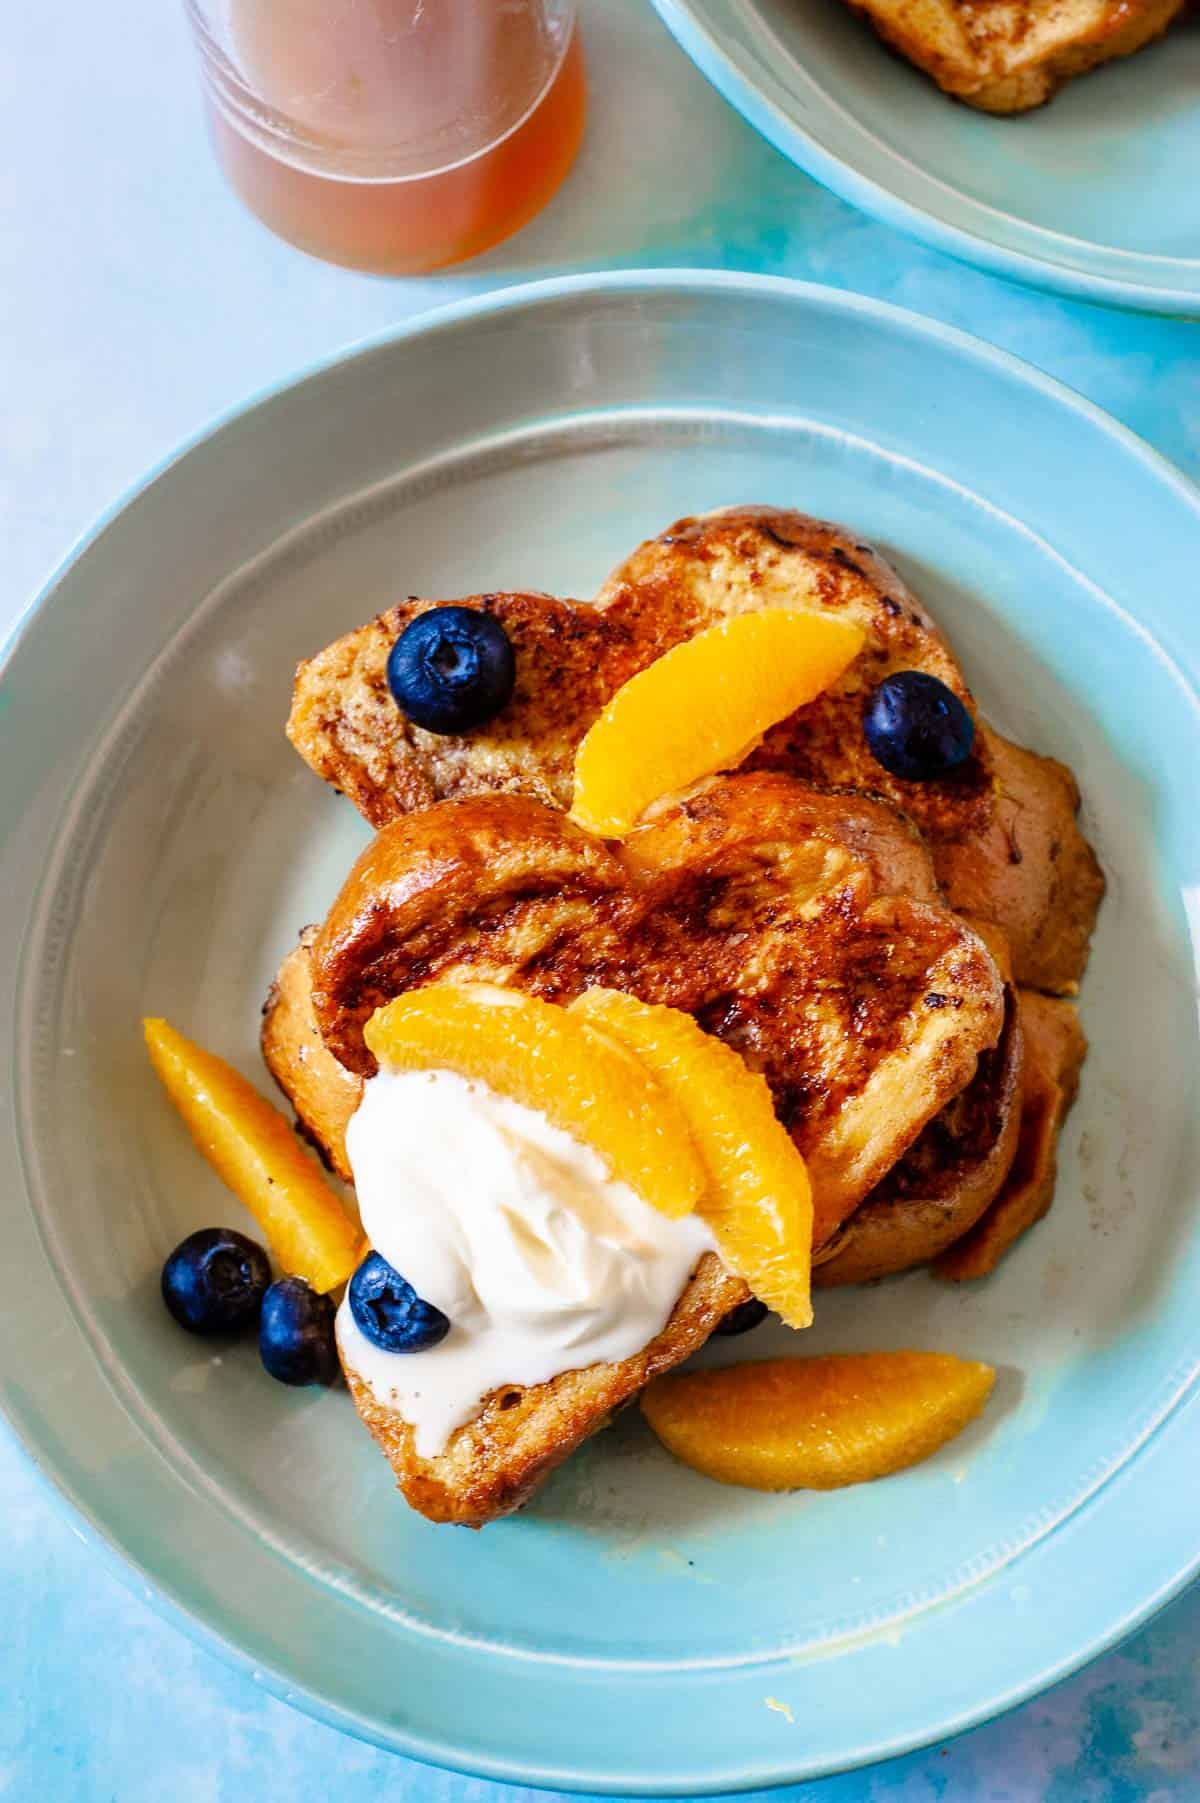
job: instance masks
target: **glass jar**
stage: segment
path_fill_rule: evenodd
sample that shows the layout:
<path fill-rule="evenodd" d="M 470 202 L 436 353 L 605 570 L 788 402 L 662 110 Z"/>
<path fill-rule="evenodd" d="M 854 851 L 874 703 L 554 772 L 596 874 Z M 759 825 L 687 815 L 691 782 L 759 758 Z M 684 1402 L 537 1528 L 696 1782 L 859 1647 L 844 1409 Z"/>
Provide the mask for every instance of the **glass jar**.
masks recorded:
<path fill-rule="evenodd" d="M 420 272 L 471 257 L 515 232 L 544 206 L 568 173 L 583 133 L 586 93 L 575 0 L 185 0 L 200 53 L 211 135 L 223 169 L 239 197 L 271 229 L 300 248 L 333 262 L 382 273 Z"/>

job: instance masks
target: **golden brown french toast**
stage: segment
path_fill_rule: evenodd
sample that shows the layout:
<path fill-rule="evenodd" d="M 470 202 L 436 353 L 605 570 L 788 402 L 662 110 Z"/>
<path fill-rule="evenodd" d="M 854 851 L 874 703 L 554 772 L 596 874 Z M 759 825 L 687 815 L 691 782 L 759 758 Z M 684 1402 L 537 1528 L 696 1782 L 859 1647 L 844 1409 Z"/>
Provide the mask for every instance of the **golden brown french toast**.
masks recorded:
<path fill-rule="evenodd" d="M 1067 81 L 1110 60 L 1132 54 L 1159 36 L 1182 10 L 1187 0 L 846 0 L 853 10 L 864 16 L 888 45 L 931 76 L 944 91 L 979 109 L 998 114 L 1018 113 L 1043 104 Z"/>
<path fill-rule="evenodd" d="M 1012 1166 L 1022 1125 L 1024 1037 L 1018 992 L 1011 980 L 1011 964 L 1004 946 L 993 933 L 987 940 L 1005 980 L 1005 1020 L 998 1045 L 981 1055 L 975 1079 L 945 1106 L 814 1258 L 813 1281 L 819 1288 L 862 1283 L 932 1261 L 975 1225 L 1001 1190 Z"/>
<path fill-rule="evenodd" d="M 1004 1026 L 997 1047 L 981 1054 L 976 1076 L 924 1129 L 910 1148 L 853 1213 L 814 1254 L 816 1282 L 825 1285 L 863 1281 L 932 1260 L 977 1221 L 1005 1183 L 1021 1129 L 1022 1043 L 1014 990 L 1006 987 Z M 343 1181 L 354 1182 L 344 1143 L 347 1124 L 361 1097 L 362 1079 L 342 1067 L 324 1045 L 313 1010 L 310 948 L 316 929 L 309 928 L 284 961 L 265 1006 L 261 1045 L 266 1065 L 295 1112 L 299 1129 Z"/>
<path fill-rule="evenodd" d="M 417 614 L 444 602 L 405 601 L 299 667 L 288 733 L 312 768 L 349 796 L 375 828 L 442 799 L 505 792 L 565 807 L 571 802 L 573 754 L 584 733 L 617 687 L 676 643 L 730 615 L 767 606 L 813 607 L 841 612 L 867 634 L 863 650 L 837 685 L 769 733 L 747 767 L 779 770 L 821 788 L 845 787 L 884 797 L 909 815 L 930 846 L 936 875 L 951 906 L 998 926 L 1010 942 L 1017 981 L 1053 991 L 1072 990 L 1082 973 L 1104 879 L 1074 819 L 1079 796 L 1064 766 L 1022 750 L 981 725 L 969 762 L 945 779 L 920 783 L 894 778 L 869 754 L 862 729 L 863 700 L 884 676 L 899 669 L 924 669 L 948 684 L 974 709 L 961 672 L 933 620 L 892 569 L 872 550 L 841 529 L 788 510 L 745 507 L 679 522 L 642 546 L 610 577 L 592 606 L 531 594 L 480 595 L 460 604 L 488 609 L 502 622 L 514 645 L 518 680 L 510 703 L 489 725 L 462 736 L 430 734 L 410 723 L 391 699 L 386 680 L 387 655 L 397 635 Z"/>
<path fill-rule="evenodd" d="M 806 1158 L 814 1186 L 817 1244 L 845 1219 L 945 1104 L 971 1082 L 981 1053 L 997 1044 L 1003 1023 L 1003 980 L 982 938 L 942 903 L 905 894 L 891 879 L 913 869 L 920 852 L 909 826 L 883 803 L 821 795 L 780 774 L 753 773 L 721 779 L 613 849 L 581 833 L 561 812 L 518 796 L 472 797 L 392 821 L 361 854 L 312 945 L 314 1013 L 327 1048 L 349 1070 L 369 1075 L 375 1064 L 363 1041 L 363 1024 L 386 1000 L 431 980 L 488 980 L 563 1002 L 594 984 L 615 987 L 689 1012 L 766 1076 L 780 1118 Z M 842 825 L 854 814 L 857 848 Z"/>
<path fill-rule="evenodd" d="M 478 1417 L 455 1432 L 443 1453 L 432 1459 L 417 1456 L 410 1427 L 396 1410 L 381 1406 L 350 1368 L 345 1374 L 360 1415 L 384 1451 L 410 1504 L 432 1520 L 476 1527 L 518 1508 L 538 1482 L 654 1376 L 682 1361 L 707 1339 L 724 1316 L 750 1296 L 747 1286 L 710 1253 L 701 1261 L 662 1334 L 635 1359 L 565 1373 L 548 1383 L 531 1387 L 505 1386 L 486 1399 Z M 315 932 L 309 928 L 284 961 L 264 1008 L 262 1047 L 265 1062 L 296 1112 L 301 1128 L 342 1178 L 353 1181 L 345 1144 L 345 1129 L 361 1095 L 362 1079 L 345 1070 L 323 1044 L 312 1008 L 310 945 Z"/>
<path fill-rule="evenodd" d="M 263 1052 L 269 1067 L 336 1171 L 349 1176 L 343 1135 L 362 1080 L 338 1058 L 370 1070 L 360 1028 L 373 1007 L 409 986 L 453 975 L 487 976 L 564 1000 L 591 981 L 615 982 L 647 997 L 720 1014 L 707 1024 L 739 1045 L 793 1105 L 791 1125 L 813 1168 L 821 1239 L 955 1089 L 965 1086 L 1001 1030 L 1002 978 L 982 940 L 940 905 L 927 852 L 908 823 L 883 802 L 813 793 L 785 776 L 763 773 L 720 779 L 614 851 L 579 832 L 560 811 L 510 795 L 448 803 L 392 823 L 360 859 L 325 923 L 286 959 L 265 1009 Z M 409 1503 L 434 1519 L 479 1525 L 519 1505 L 537 1482 L 650 1378 L 686 1358 L 749 1291 L 707 1254 L 659 1338 L 633 1359 L 561 1375 L 548 1385 L 498 1390 L 436 1458 L 418 1458 L 408 1424 L 346 1371 L 362 1419 L 385 1450 Z M 312 971 L 322 983 L 314 1008 Z"/>
<path fill-rule="evenodd" d="M 937 1265 L 940 1274 L 956 1278 L 984 1275 L 1020 1233 L 1046 1210 L 1053 1189 L 1055 1136 L 1077 1080 L 1085 1045 L 1072 1005 L 1025 990 L 1020 996 L 1033 1047 L 1028 1079 L 1020 1086 L 1020 1032 L 1010 989 L 1004 1028 L 996 1051 L 982 1055 L 976 1080 L 941 1113 L 830 1242 L 834 1261 L 815 1273 L 818 1282 L 857 1282 L 927 1260 L 974 1220 L 1000 1187 L 1000 1201 Z M 478 1419 L 458 1430 L 441 1456 L 424 1460 L 415 1453 L 411 1429 L 397 1411 L 380 1405 L 351 1370 L 346 1377 L 362 1418 L 388 1458 L 409 1502 L 433 1520 L 480 1526 L 520 1505 L 540 1480 L 656 1373 L 670 1369 L 697 1348 L 730 1309 L 746 1298 L 747 1289 L 710 1254 L 698 1269 L 662 1335 L 635 1360 L 563 1374 L 551 1383 L 526 1389 L 506 1385 L 487 1398 Z M 320 1038 L 311 1004 L 310 931 L 285 961 L 265 1009 L 263 1054 L 308 1131 L 340 1173 L 350 1175 L 343 1142 L 346 1123 L 362 1083 L 339 1066 Z M 1003 1173 L 1019 1126 L 1021 1151 L 1007 1185 Z M 1026 1114 L 1010 1106 L 1015 1090 L 1027 1098 Z"/>
<path fill-rule="evenodd" d="M 935 1266 L 939 1275 L 956 1282 L 989 1275 L 1016 1240 L 1047 1213 L 1053 1200 L 1057 1173 L 1057 1146 L 1062 1125 L 1078 1091 L 1081 1070 L 1088 1044 L 1074 1007 L 1064 1000 L 1023 991 L 1020 999 L 1025 1052 L 1020 1130 L 1011 1169 L 1000 1191 L 976 1225 L 944 1253 Z"/>
<path fill-rule="evenodd" d="M 662 1334 L 638 1356 L 620 1363 L 564 1373 L 548 1384 L 529 1387 L 503 1386 L 486 1399 L 478 1417 L 455 1432 L 443 1453 L 431 1459 L 417 1456 L 410 1426 L 397 1410 L 381 1405 L 350 1368 L 345 1374 L 361 1418 L 388 1458 L 408 1502 L 432 1520 L 479 1527 L 520 1506 L 541 1479 L 656 1375 L 674 1367 L 704 1342 L 726 1314 L 749 1296 L 748 1288 L 709 1253 L 698 1268 Z M 299 1114 L 308 1136 L 322 1147 L 336 1171 L 350 1177 L 345 1154 L 346 1086 L 357 1096 L 362 1080 L 346 1073 L 322 1044 L 312 1012 L 308 948 L 302 944 L 289 954 L 267 1005 L 263 1041 L 265 1059 Z M 889 1219 L 899 1254 L 889 1262 L 889 1269 L 933 1255 L 943 1242 L 940 1238 L 923 1252 L 918 1237 L 927 1223 L 924 1214 L 906 1221 L 902 1206 L 890 1208 Z M 1001 1069 L 1008 1070 L 1013 1040 L 1010 1014 L 998 1050 Z M 980 1179 L 967 1168 L 968 1208 Z M 1002 1125 L 996 1143 L 1008 1147 L 1011 1130 Z M 296 1055 L 301 1047 L 311 1052 L 305 1060 Z"/>
<path fill-rule="evenodd" d="M 299 1128 L 334 1173 L 346 1183 L 353 1183 L 353 1174 L 346 1151 L 345 1131 L 362 1098 L 362 1079 L 344 1068 L 324 1045 L 313 1010 L 310 947 L 318 929 L 308 926 L 282 963 L 264 1004 L 260 1046 L 265 1064 L 294 1111 Z"/>
<path fill-rule="evenodd" d="M 703 1256 L 662 1333 L 634 1357 L 617 1364 L 600 1364 L 562 1373 L 547 1383 L 528 1387 L 504 1386 L 485 1399 L 480 1415 L 454 1432 L 442 1453 L 427 1459 L 416 1454 L 411 1426 L 397 1410 L 382 1405 L 350 1368 L 346 1380 L 361 1418 L 388 1459 L 407 1502 L 433 1521 L 480 1527 L 519 1508 L 542 1479 L 585 1440 L 608 1424 L 614 1412 L 636 1395 L 651 1378 L 675 1367 L 706 1341 L 724 1317 L 750 1295 L 745 1283 L 728 1273 L 715 1253 Z"/>

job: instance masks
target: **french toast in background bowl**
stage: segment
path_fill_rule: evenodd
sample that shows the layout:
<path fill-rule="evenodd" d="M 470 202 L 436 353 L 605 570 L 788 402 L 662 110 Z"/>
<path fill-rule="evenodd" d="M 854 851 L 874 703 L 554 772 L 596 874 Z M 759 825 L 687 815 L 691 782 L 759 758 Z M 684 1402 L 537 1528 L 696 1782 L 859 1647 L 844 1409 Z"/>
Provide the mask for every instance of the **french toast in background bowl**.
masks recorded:
<path fill-rule="evenodd" d="M 1189 0 L 967 0 L 845 0 L 870 23 L 885 43 L 929 75 L 945 93 L 985 112 L 1004 115 L 1023 113 L 1048 102 L 1064 84 L 1114 59 L 1128 57 L 1156 40 L 1187 7 Z"/>
<path fill-rule="evenodd" d="M 338 1348 L 355 1403 L 412 1505 L 433 1519 L 479 1526 L 520 1506 L 549 1470 L 756 1296 L 805 1326 L 810 1260 L 817 1288 L 865 1281 L 929 1262 L 947 1279 L 983 1276 L 1052 1202 L 1056 1140 L 1086 1049 L 1073 1007 L 1104 882 L 1075 818 L 1079 795 L 1066 767 L 1009 743 L 982 722 L 944 634 L 887 562 L 843 529 L 788 510 L 741 506 L 678 522 L 634 551 L 587 606 L 532 593 L 403 603 L 300 666 L 288 732 L 299 753 L 377 828 L 327 914 L 286 957 L 264 1008 L 262 1054 L 308 1139 L 340 1179 L 357 1183 L 369 1243 L 379 1222 L 389 1250 L 369 1249 L 338 1312 Z M 664 1227 L 658 1301 L 613 1301 L 627 1268 L 602 1259 L 563 1315 L 557 1293 L 616 1232 L 594 1185 L 532 1226 L 500 1173 L 523 1123 L 511 1110 L 470 1143 L 496 1088 L 569 1124 L 657 1115 L 667 1137 L 649 1162 L 683 1171 L 699 1147 L 698 1228 L 673 1241 Z M 485 1300 L 488 1261 L 512 1260 L 536 1293 L 514 1315 Z M 517 1161 L 561 1187 L 574 1143 L 553 1141 Z M 625 1032 L 661 1088 L 640 1105 L 633 1067 L 604 1065 Z M 574 1060 L 586 1105 L 572 1113 L 551 1068 Z M 482 1082 L 482 1090 L 413 1089 L 415 1072 Z M 602 1142 L 612 1179 L 628 1144 Z M 800 687 L 784 668 L 799 634 Z M 584 1252 L 558 1244 L 564 1217 Z"/>
<path fill-rule="evenodd" d="M 1200 14 L 1187 0 L 652 0 L 682 49 L 735 109 L 779 151 L 842 199 L 937 250 L 993 274 L 1075 299 L 1191 319 L 1200 311 L 1200 198 L 1177 175 L 1200 160 Z"/>

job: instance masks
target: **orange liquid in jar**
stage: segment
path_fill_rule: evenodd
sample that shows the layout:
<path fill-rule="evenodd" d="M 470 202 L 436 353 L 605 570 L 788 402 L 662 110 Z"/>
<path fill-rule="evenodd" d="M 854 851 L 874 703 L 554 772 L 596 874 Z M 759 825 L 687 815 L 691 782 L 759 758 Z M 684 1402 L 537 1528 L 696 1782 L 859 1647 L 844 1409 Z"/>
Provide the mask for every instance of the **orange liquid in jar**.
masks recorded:
<path fill-rule="evenodd" d="M 209 119 L 219 160 L 237 194 L 278 235 L 325 260 L 383 273 L 419 272 L 474 256 L 518 230 L 548 201 L 569 171 L 582 135 L 587 97 L 578 29 L 563 7 L 546 9 L 541 0 L 226 0 L 225 36 L 239 80 L 209 82 Z M 238 102 L 248 89 L 255 98 L 250 106 Z"/>

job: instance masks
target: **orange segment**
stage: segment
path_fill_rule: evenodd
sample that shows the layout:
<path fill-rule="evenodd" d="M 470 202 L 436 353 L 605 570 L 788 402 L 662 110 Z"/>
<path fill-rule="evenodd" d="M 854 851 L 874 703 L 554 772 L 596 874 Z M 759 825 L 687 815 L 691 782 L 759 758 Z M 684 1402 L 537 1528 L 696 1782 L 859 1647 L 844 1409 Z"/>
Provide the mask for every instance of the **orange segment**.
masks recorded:
<path fill-rule="evenodd" d="M 813 1212 L 811 1191 L 804 1160 L 777 1117 L 766 1080 L 748 1068 L 736 1051 L 704 1032 L 689 1015 L 665 1006 L 649 1005 L 621 992 L 598 988 L 587 991 L 571 1004 L 571 1013 L 608 1032 L 631 1049 L 674 1096 L 685 1115 L 708 1176 L 708 1186 L 697 1210 L 713 1229 L 725 1265 L 748 1283 L 756 1296 L 795 1328 L 811 1324 L 810 1277 Z"/>
<path fill-rule="evenodd" d="M 640 1404 L 657 1437 L 681 1461 L 718 1481 L 762 1490 L 831 1489 L 883 1477 L 923 1461 L 960 1432 L 982 1409 L 994 1387 L 995 1371 L 989 1365 L 931 1352 L 899 1351 L 752 1362 L 721 1369 L 668 1376 L 650 1384 Z"/>
<path fill-rule="evenodd" d="M 736 768 L 773 724 L 814 699 L 843 673 L 861 648 L 865 636 L 858 626 L 833 615 L 772 608 L 734 616 L 675 647 L 623 685 L 586 734 L 576 754 L 572 818 L 583 828 L 602 837 L 623 838 L 651 804 L 721 770 Z"/>
<path fill-rule="evenodd" d="M 366 1045 L 383 1066 L 401 1069 L 449 1069 L 537 1110 L 602 1155 L 613 1174 L 661 1212 L 677 1218 L 694 1209 L 705 1186 L 705 1173 L 679 1103 L 627 1047 L 594 1030 L 560 1006 L 488 984 L 434 984 L 399 997 L 374 1013 L 365 1030 Z"/>
<path fill-rule="evenodd" d="M 143 1021 L 144 1036 L 153 1065 L 205 1158 L 255 1218 L 267 1238 L 275 1262 L 286 1274 L 304 1277 L 317 1291 L 331 1291 L 346 1281 L 362 1258 L 363 1234 L 298 1141 L 287 1119 L 226 1061 L 184 1037 L 161 1018 Z"/>

